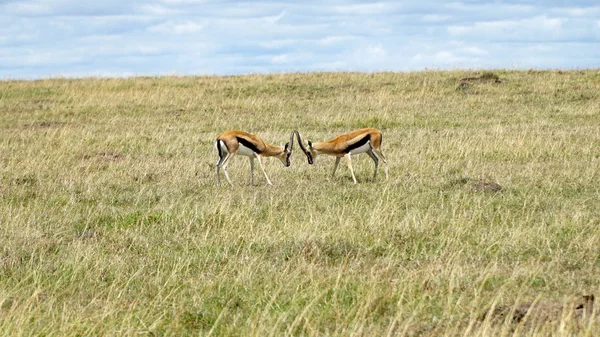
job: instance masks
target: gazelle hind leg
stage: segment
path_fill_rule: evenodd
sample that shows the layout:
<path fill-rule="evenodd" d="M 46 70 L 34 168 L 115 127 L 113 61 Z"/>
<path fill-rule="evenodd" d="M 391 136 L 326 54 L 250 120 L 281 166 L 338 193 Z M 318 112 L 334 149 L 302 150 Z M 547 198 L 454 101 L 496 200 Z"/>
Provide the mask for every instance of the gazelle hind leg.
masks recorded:
<path fill-rule="evenodd" d="M 224 157 L 220 157 L 220 158 L 216 166 L 216 171 L 218 183 L 219 187 L 221 183 L 220 178 L 220 170 L 223 165 L 223 164 L 225 161 L 229 156 L 228 152 Z"/>
<path fill-rule="evenodd" d="M 220 140 L 217 140 L 215 146 L 218 152 L 219 158 L 219 159 L 216 165 L 216 172 L 218 184 L 219 187 L 221 183 L 220 180 L 220 169 L 222 164 L 225 159 L 225 155 L 224 157 L 220 146 Z"/>
<path fill-rule="evenodd" d="M 332 175 L 332 179 L 334 177 L 339 164 L 340 163 L 341 157 L 336 157 L 336 161 L 335 162 L 333 171 Z"/>
<path fill-rule="evenodd" d="M 348 153 L 344 155 L 344 156 L 347 162 L 347 164 L 350 170 L 353 180 L 356 185 L 357 181 L 355 177 L 351 161 L 351 157 L 350 153 Z"/>
<path fill-rule="evenodd" d="M 230 160 L 235 154 L 236 153 L 228 153 L 226 157 L 221 166 L 223 167 L 223 171 L 227 180 L 229 184 L 229 185 L 233 185 L 228 175 L 227 166 Z"/>
<path fill-rule="evenodd" d="M 218 184 L 219 187 L 221 185 L 220 176 L 221 160 L 217 163 L 216 168 L 216 172 Z"/>
<path fill-rule="evenodd" d="M 376 178 L 378 167 L 379 158 L 377 157 L 373 151 L 373 149 L 370 149 L 367 153 L 371 158 L 374 162 L 375 166 L 373 177 L 373 180 L 377 179 Z"/>
<path fill-rule="evenodd" d="M 267 175 L 265 171 L 262 163 L 261 156 L 259 154 L 255 154 L 256 157 L 260 167 L 266 179 L 268 185 L 272 185 L 272 184 Z"/>
<path fill-rule="evenodd" d="M 216 166 L 216 172 L 218 184 L 220 187 L 221 182 L 220 181 L 220 170 L 222 163 L 224 159 L 224 157 L 221 157 L 217 163 Z"/>

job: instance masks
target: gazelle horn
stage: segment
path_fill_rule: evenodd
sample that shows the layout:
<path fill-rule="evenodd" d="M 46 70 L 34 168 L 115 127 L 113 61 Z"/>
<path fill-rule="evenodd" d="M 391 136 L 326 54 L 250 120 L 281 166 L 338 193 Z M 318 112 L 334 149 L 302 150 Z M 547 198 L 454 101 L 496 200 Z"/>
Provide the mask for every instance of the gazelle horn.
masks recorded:
<path fill-rule="evenodd" d="M 301 149 L 304 153 L 306 153 L 308 152 L 306 148 L 304 146 L 302 140 L 298 131 L 296 130 L 294 130 L 293 133 L 295 133 L 298 140 L 299 145 Z"/>
<path fill-rule="evenodd" d="M 290 140 L 289 144 L 290 147 L 289 150 L 291 154 L 293 152 L 294 142 L 294 135 L 295 131 L 292 131 L 290 135 Z"/>
<path fill-rule="evenodd" d="M 313 160 L 312 155 L 304 146 L 302 140 L 298 131 L 296 130 L 294 131 L 298 140 L 299 145 L 302 150 L 307 157 L 309 164 L 313 164 Z"/>

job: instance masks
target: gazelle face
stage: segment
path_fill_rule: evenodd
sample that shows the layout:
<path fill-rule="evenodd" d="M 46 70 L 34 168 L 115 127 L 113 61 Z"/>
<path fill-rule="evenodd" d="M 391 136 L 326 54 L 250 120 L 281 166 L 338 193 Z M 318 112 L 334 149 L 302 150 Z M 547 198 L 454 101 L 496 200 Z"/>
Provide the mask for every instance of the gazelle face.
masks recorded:
<path fill-rule="evenodd" d="M 290 158 L 292 153 L 289 143 L 286 143 L 284 149 L 284 150 L 278 157 L 285 167 L 289 167 L 291 164 Z"/>

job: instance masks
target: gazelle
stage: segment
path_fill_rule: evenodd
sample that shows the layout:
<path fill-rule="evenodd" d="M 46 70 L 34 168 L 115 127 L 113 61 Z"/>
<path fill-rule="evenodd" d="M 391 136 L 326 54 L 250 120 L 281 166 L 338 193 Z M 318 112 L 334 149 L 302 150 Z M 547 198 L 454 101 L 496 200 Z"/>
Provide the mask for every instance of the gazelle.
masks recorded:
<path fill-rule="evenodd" d="M 218 183 L 220 186 L 220 170 L 222 166 L 226 178 L 229 184 L 232 185 L 231 181 L 228 175 L 227 166 L 232 157 L 237 154 L 249 157 L 250 161 L 250 184 L 253 185 L 254 158 L 256 158 L 265 177 L 268 185 L 272 185 L 264 169 L 262 162 L 262 157 L 277 157 L 286 167 L 290 167 L 290 159 L 293 148 L 294 131 L 290 134 L 290 141 L 283 146 L 274 146 L 266 143 L 258 136 L 241 131 L 235 130 L 230 130 L 222 133 L 217 137 L 215 145 L 219 155 L 219 159 L 216 169 Z"/>
<path fill-rule="evenodd" d="M 373 178 L 375 180 L 380 159 L 385 163 L 385 169 L 386 179 L 389 179 L 387 162 L 381 151 L 382 133 L 378 130 L 371 128 L 364 128 L 345 134 L 339 136 L 327 142 L 318 142 L 312 143 L 309 139 L 308 144 L 308 150 L 304 145 L 298 131 L 294 131 L 298 139 L 298 143 L 308 159 L 308 163 L 312 165 L 317 155 L 322 154 L 330 155 L 336 157 L 332 178 L 334 177 L 341 158 L 345 158 L 355 184 L 357 183 L 353 170 L 351 159 L 351 155 L 363 153 L 367 153 L 375 163 L 375 168 Z"/>

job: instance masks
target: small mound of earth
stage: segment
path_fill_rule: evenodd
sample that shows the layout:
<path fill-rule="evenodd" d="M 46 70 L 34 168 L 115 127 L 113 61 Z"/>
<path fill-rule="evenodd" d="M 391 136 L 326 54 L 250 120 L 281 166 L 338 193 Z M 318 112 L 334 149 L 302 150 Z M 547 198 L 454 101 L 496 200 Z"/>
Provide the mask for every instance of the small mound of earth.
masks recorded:
<path fill-rule="evenodd" d="M 89 229 L 87 229 L 81 232 L 76 235 L 76 238 L 81 239 L 88 239 L 92 238 L 96 236 L 96 231 Z"/>
<path fill-rule="evenodd" d="M 499 76 L 491 72 L 486 72 L 479 76 L 472 76 L 461 78 L 459 85 L 457 86 L 457 90 L 463 90 L 468 88 L 472 82 L 485 82 L 502 83 L 502 81 Z"/>
<path fill-rule="evenodd" d="M 450 182 L 449 186 L 463 185 L 467 185 L 470 189 L 474 191 L 493 192 L 498 192 L 504 188 L 499 184 L 486 177 L 486 178 L 475 179 L 467 177 L 463 177 Z"/>
<path fill-rule="evenodd" d="M 487 319 L 493 322 L 503 322 L 508 318 L 512 323 L 518 324 L 525 320 L 531 322 L 548 322 L 559 321 L 572 310 L 571 318 L 576 321 L 580 321 L 591 316 L 594 311 L 594 295 L 587 295 L 569 300 L 563 303 L 559 302 L 526 302 L 514 305 L 501 305 L 487 310 L 478 318 L 482 321 Z"/>
<path fill-rule="evenodd" d="M 25 128 L 26 127 L 37 129 L 41 129 L 56 128 L 63 127 L 67 125 L 68 124 L 64 122 L 52 121 L 37 121 L 27 124 L 25 124 Z"/>
<path fill-rule="evenodd" d="M 97 153 L 91 154 L 86 154 L 82 157 L 85 159 L 96 159 L 108 161 L 119 161 L 124 159 L 125 155 L 119 152 L 115 151 L 102 151 Z"/>
<path fill-rule="evenodd" d="M 476 191 L 493 192 L 498 192 L 502 190 L 502 186 L 499 184 L 493 181 L 488 178 L 481 178 L 483 179 L 472 180 L 471 183 L 471 189 Z"/>
<path fill-rule="evenodd" d="M 457 89 L 465 89 L 469 87 L 469 83 L 465 82 L 466 81 L 461 81 L 459 85 L 458 84 Z"/>

